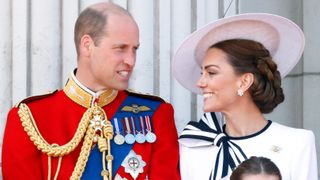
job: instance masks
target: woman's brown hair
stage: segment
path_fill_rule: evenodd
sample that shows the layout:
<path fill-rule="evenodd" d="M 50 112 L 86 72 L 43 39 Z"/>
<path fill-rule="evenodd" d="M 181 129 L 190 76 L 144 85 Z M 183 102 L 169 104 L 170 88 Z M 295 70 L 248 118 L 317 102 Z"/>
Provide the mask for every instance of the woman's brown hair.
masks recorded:
<path fill-rule="evenodd" d="M 280 171 L 276 165 L 269 159 L 264 157 L 260 157 L 252 156 L 252 157 L 244 161 L 233 171 L 231 175 L 230 180 L 242 180 L 245 175 L 254 175 L 263 174 L 277 176 L 279 180 L 282 180 L 282 177 Z"/>
<path fill-rule="evenodd" d="M 277 69 L 277 65 L 273 60 L 268 50 L 260 43 L 252 40 L 237 39 L 227 40 L 217 43 L 209 48 L 217 48 L 223 51 L 227 54 L 229 63 L 232 65 L 234 69 L 237 74 L 252 73 L 254 76 L 254 81 L 249 90 L 251 96 L 253 100 L 262 113 L 269 113 L 279 104 L 284 101 L 284 96 L 283 91 L 281 87 L 281 78 L 280 73 Z"/>

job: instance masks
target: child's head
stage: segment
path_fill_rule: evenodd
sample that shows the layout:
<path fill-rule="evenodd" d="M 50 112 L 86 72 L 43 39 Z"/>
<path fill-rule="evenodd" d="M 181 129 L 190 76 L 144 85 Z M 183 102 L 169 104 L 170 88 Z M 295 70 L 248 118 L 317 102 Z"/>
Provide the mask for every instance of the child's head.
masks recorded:
<path fill-rule="evenodd" d="M 278 168 L 270 159 L 262 157 L 256 157 L 254 156 L 242 162 L 233 172 L 230 178 L 230 180 L 257 180 L 255 179 L 264 180 L 282 180 L 281 174 L 279 169 Z"/>

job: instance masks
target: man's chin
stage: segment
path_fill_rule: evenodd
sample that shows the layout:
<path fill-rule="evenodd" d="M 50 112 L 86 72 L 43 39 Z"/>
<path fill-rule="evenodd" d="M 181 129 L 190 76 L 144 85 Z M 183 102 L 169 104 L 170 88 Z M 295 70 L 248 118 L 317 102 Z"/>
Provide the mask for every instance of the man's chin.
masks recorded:
<path fill-rule="evenodd" d="M 126 84 L 122 85 L 120 85 L 113 88 L 113 89 L 118 90 L 124 90 L 128 89 L 128 84 L 124 85 Z"/>

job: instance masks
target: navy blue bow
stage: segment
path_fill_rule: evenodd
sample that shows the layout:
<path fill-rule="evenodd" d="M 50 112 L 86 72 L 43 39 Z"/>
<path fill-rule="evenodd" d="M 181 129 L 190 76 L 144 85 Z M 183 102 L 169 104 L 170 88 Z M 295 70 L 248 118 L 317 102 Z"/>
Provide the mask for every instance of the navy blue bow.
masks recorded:
<path fill-rule="evenodd" d="M 222 178 L 226 176 L 239 164 L 244 160 L 248 158 L 247 157 L 239 146 L 230 140 L 228 136 L 223 132 L 222 127 L 222 121 L 220 124 L 215 114 L 216 113 L 205 113 L 199 122 L 191 121 L 185 128 L 178 140 L 183 144 L 189 147 L 211 146 L 213 145 L 218 147 L 219 149 L 215 163 L 214 169 L 212 170 L 208 180 L 214 180 Z M 188 139 L 192 139 L 192 141 L 188 141 Z"/>

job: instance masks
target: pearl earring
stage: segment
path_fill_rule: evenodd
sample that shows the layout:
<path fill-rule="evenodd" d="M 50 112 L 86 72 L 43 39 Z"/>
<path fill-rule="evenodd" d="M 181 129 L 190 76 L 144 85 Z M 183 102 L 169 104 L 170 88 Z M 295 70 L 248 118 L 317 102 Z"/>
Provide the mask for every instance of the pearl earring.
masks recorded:
<path fill-rule="evenodd" d="M 238 89 L 237 93 L 240 97 L 243 96 L 244 93 L 242 89 Z"/>

